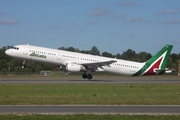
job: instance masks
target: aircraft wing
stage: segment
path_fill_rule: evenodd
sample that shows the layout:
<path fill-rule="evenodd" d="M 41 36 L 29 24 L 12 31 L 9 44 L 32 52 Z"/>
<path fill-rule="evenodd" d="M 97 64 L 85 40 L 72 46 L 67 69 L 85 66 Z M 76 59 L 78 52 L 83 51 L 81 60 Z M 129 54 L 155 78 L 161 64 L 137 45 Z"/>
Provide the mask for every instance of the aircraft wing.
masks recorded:
<path fill-rule="evenodd" d="M 97 67 L 95 68 L 99 67 L 104 66 L 109 66 L 109 64 L 116 62 L 118 61 L 112 60 L 110 61 L 97 62 L 89 63 L 82 63 L 80 64 L 86 67 L 91 68 Z"/>

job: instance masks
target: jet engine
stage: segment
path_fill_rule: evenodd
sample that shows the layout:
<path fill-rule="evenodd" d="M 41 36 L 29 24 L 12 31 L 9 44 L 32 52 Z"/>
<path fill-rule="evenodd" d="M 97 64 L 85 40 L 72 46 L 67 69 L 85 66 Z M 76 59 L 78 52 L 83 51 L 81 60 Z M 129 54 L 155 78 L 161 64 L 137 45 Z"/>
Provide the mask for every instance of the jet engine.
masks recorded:
<path fill-rule="evenodd" d="M 79 72 L 81 69 L 81 65 L 71 63 L 67 63 L 67 65 L 65 66 L 60 66 L 60 69 L 64 71 L 75 72 Z"/>

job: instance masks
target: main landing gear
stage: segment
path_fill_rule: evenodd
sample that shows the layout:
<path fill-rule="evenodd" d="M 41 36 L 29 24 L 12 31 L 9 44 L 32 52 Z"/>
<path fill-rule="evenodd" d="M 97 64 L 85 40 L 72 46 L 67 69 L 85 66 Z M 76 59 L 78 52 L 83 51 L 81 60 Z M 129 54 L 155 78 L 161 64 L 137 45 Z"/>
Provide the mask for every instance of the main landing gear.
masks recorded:
<path fill-rule="evenodd" d="M 86 79 L 86 78 L 90 80 L 92 79 L 92 75 L 89 73 L 90 74 L 86 74 L 86 70 L 82 76 L 82 78 Z"/>

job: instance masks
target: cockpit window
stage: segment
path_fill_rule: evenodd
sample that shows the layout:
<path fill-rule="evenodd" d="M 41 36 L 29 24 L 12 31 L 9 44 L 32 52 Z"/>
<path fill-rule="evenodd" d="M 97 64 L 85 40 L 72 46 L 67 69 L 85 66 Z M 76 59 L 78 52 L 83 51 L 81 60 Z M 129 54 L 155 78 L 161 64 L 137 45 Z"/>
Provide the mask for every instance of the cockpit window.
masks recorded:
<path fill-rule="evenodd" d="M 11 49 L 19 50 L 19 48 L 17 47 L 12 47 Z"/>

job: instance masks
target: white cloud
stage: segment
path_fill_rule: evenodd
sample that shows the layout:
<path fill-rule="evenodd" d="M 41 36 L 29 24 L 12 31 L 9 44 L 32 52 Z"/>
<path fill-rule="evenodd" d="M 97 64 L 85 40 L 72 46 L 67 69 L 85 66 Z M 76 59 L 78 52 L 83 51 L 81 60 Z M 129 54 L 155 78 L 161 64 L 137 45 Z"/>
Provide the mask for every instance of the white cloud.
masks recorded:
<path fill-rule="evenodd" d="M 12 25 L 20 23 L 16 20 L 12 20 L 4 19 L 0 19 L 0 25 Z"/>
<path fill-rule="evenodd" d="M 138 3 L 134 3 L 127 1 L 123 1 L 125 2 L 118 2 L 117 5 L 120 6 L 139 6 L 139 4 Z"/>
<path fill-rule="evenodd" d="M 134 17 L 130 19 L 129 22 L 130 23 L 149 23 L 150 21 L 146 19 L 144 19 L 140 17 Z"/>
<path fill-rule="evenodd" d="M 90 21 L 92 22 L 87 22 L 87 24 L 93 25 L 97 25 L 100 24 L 96 21 Z"/>
<path fill-rule="evenodd" d="M 180 40 L 175 40 L 171 42 L 174 44 L 180 44 Z"/>
<path fill-rule="evenodd" d="M 124 14 L 117 14 L 111 17 L 116 19 L 120 18 L 125 18 L 127 16 Z"/>
<path fill-rule="evenodd" d="M 47 28 L 50 29 L 61 29 L 61 27 L 57 25 L 48 25 Z"/>
<path fill-rule="evenodd" d="M 164 24 L 180 24 L 180 19 L 173 19 L 169 21 Z"/>
<path fill-rule="evenodd" d="M 170 10 L 172 9 L 168 10 L 156 13 L 158 15 L 167 15 L 176 14 L 180 11 L 178 10 Z"/>
<path fill-rule="evenodd" d="M 110 10 L 108 9 L 98 9 L 100 10 L 96 10 L 91 13 L 91 16 L 106 16 L 110 14 Z"/>
<path fill-rule="evenodd" d="M 0 16 L 3 16 L 7 14 L 4 12 L 0 12 Z"/>
<path fill-rule="evenodd" d="M 106 32 L 105 35 L 118 35 L 120 33 L 116 32 Z"/>

